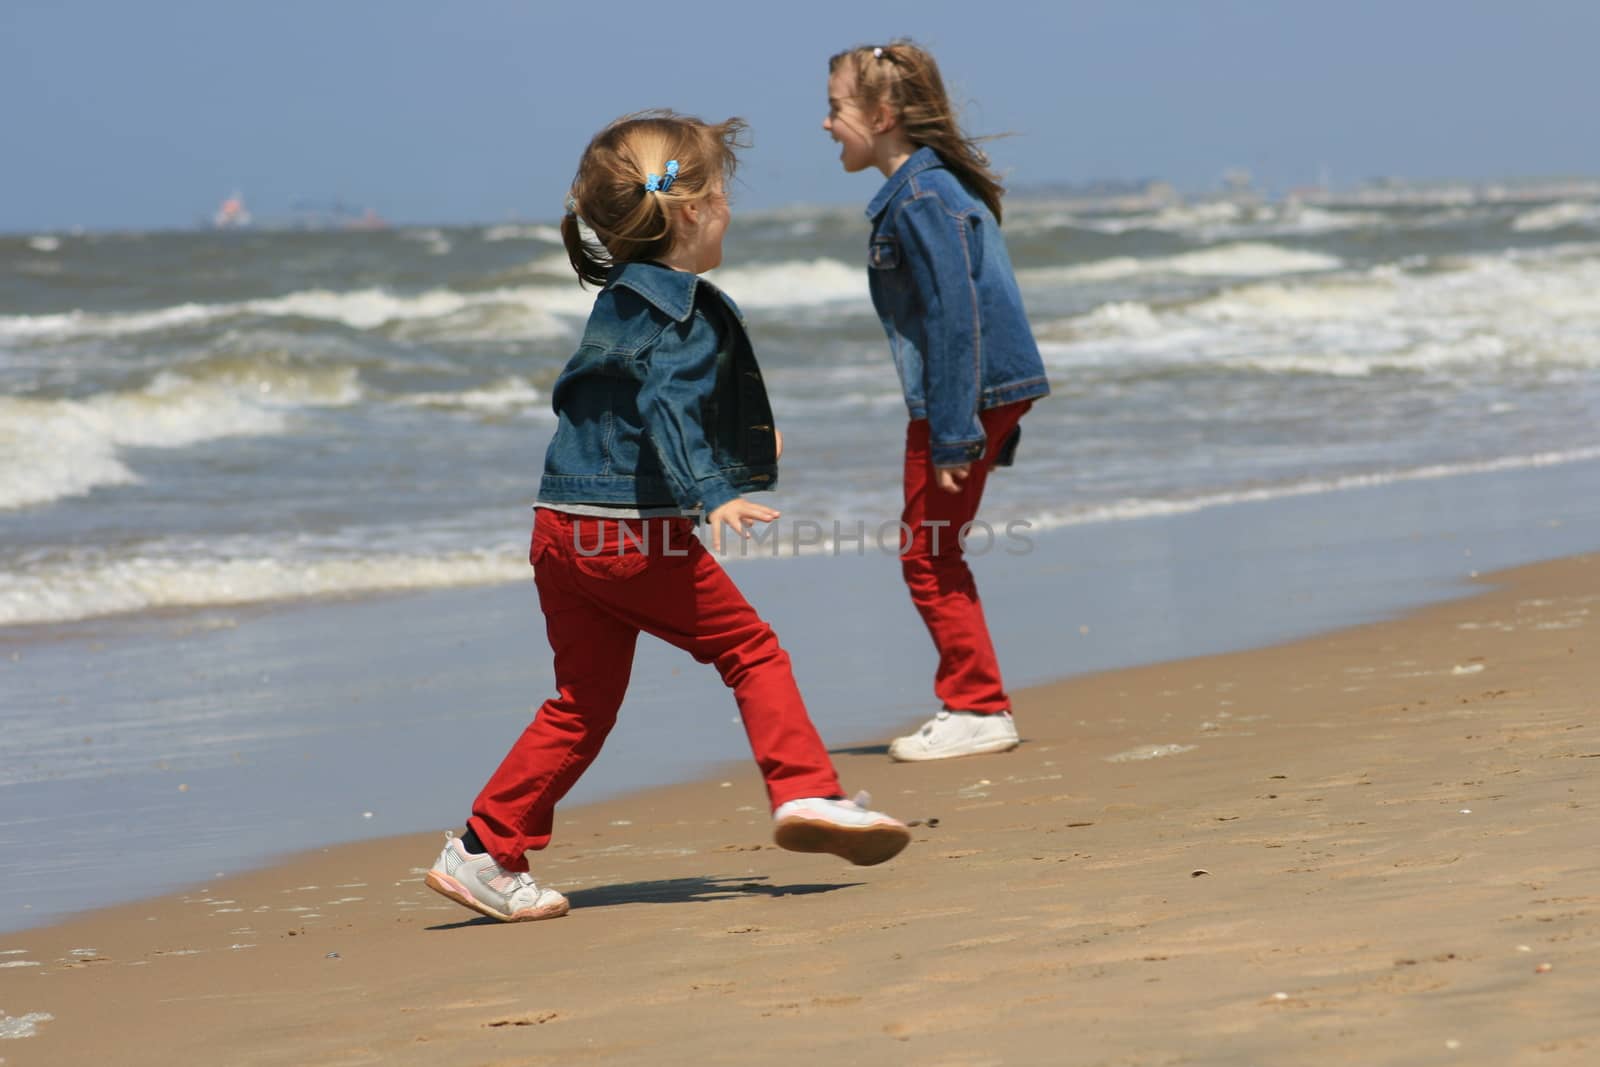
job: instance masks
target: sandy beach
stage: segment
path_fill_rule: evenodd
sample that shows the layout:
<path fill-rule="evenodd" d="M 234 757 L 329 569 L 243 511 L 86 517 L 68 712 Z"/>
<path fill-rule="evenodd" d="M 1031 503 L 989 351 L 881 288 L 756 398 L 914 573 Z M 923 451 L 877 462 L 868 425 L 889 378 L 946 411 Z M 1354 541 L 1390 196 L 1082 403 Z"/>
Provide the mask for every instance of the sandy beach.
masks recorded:
<path fill-rule="evenodd" d="M 803 1063 L 1016 1064 L 1592 1063 L 1600 1056 L 1595 941 L 1600 925 L 1592 777 L 1600 759 L 1600 557 L 1591 554 L 1484 577 L 1482 594 L 1383 622 L 1264 649 L 1085 676 L 1017 694 L 1024 745 L 1012 754 L 929 765 L 890 765 L 877 745 L 837 753 L 845 782 L 918 827 L 912 848 L 884 868 L 860 869 L 772 848 L 757 776 L 744 764 L 708 779 L 566 810 L 535 872 L 571 896 L 572 915 L 540 924 L 495 925 L 432 895 L 420 879 L 441 841 L 437 832 L 369 841 L 0 939 L 0 1027 L 0 1062 L 23 1064 Z"/>

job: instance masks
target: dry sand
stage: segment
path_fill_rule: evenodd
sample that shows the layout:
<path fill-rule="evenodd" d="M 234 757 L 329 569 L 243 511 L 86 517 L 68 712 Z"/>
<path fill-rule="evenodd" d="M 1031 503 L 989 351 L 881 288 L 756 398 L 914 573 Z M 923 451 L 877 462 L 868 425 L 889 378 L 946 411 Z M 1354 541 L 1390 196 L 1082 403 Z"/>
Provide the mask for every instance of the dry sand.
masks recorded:
<path fill-rule="evenodd" d="M 889 865 L 865 870 L 774 849 L 754 769 L 562 813 L 555 846 L 536 858 L 536 874 L 572 898 L 569 918 L 499 926 L 432 895 L 420 881 L 442 838 L 433 832 L 327 850 L 185 893 L 0 937 L 0 1027 L 34 1035 L 0 1042 L 4 1067 L 38 1064 L 1285 1064 L 1600 1064 L 1600 793 L 1600 555 L 1497 574 L 1487 592 L 1403 618 L 1274 648 L 1085 677 L 1017 694 L 1017 717 L 1027 743 L 1014 753 L 927 765 L 890 765 L 880 748 L 838 754 L 847 788 L 871 788 L 877 805 L 919 825 L 913 846 Z"/>

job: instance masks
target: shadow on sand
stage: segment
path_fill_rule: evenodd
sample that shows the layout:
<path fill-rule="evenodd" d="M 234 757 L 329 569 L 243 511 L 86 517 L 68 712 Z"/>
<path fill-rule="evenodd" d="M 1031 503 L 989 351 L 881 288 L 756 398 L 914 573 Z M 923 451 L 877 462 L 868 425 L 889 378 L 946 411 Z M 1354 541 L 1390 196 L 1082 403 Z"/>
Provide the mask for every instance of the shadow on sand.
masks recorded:
<path fill-rule="evenodd" d="M 574 890 L 565 894 L 573 909 L 603 907 L 637 903 L 670 904 L 727 900 L 745 896 L 783 897 L 816 894 L 851 888 L 864 884 L 859 882 L 833 883 L 768 884 L 764 877 L 688 877 L 661 880 L 625 883 Z M 431 931 L 456 929 L 481 925 L 497 925 L 498 921 L 481 915 L 457 922 L 437 924 L 426 928 Z"/>

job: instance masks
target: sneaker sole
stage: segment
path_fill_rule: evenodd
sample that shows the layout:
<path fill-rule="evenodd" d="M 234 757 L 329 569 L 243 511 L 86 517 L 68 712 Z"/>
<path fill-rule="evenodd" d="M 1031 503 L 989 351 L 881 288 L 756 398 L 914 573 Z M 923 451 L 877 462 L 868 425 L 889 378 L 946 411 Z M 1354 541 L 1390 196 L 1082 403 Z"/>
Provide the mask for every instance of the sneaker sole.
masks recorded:
<path fill-rule="evenodd" d="M 774 831 L 774 841 L 780 848 L 796 852 L 833 854 L 855 865 L 866 866 L 883 863 L 897 855 L 911 840 L 910 829 L 900 824 L 880 824 L 856 828 L 840 826 L 829 822 L 797 816 L 790 816 L 779 821 Z"/>
<path fill-rule="evenodd" d="M 535 908 L 524 909 L 509 915 L 497 911 L 475 898 L 465 886 L 454 878 L 435 870 L 430 870 L 424 879 L 427 887 L 457 903 L 501 922 L 518 922 L 550 919 L 566 915 L 571 907 L 564 897 L 558 903 Z"/>
<path fill-rule="evenodd" d="M 925 752 L 905 753 L 897 752 L 891 744 L 889 754 L 892 760 L 900 762 L 917 762 L 956 758 L 975 755 L 992 754 L 1009 751 L 1019 746 L 1021 742 L 1019 738 L 986 742 L 977 746 L 949 752 Z"/>

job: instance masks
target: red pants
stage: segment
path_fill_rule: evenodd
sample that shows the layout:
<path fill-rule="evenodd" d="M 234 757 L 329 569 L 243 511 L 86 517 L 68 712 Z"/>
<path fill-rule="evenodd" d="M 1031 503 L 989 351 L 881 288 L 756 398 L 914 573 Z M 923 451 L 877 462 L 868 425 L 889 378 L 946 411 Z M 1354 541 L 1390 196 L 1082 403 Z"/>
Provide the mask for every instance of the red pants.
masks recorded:
<path fill-rule="evenodd" d="M 989 409 L 980 414 L 988 443 L 985 455 L 973 463 L 960 491 L 952 494 L 939 488 L 929 450 L 930 432 L 927 420 L 913 420 L 908 426 L 905 457 L 903 522 L 910 535 L 900 555 L 904 577 L 914 604 L 931 634 L 939 659 L 933 690 L 945 709 L 993 714 L 1011 709 L 973 577 L 967 564 L 959 533 L 976 516 L 988 476 L 1000 449 L 1032 402 L 1024 402 Z M 978 536 L 978 544 L 993 544 L 988 538 Z"/>
<path fill-rule="evenodd" d="M 785 653 L 772 630 L 745 600 L 721 566 L 696 537 L 689 519 L 612 520 L 579 517 L 539 508 L 529 551 L 554 660 L 557 696 L 545 701 L 475 801 L 469 825 L 501 868 L 526 871 L 525 850 L 545 848 L 551 838 L 554 808 L 598 755 L 623 703 L 639 632 L 648 632 L 715 666 L 733 693 L 773 807 L 797 798 L 842 796 L 832 763 L 807 714 Z"/>

